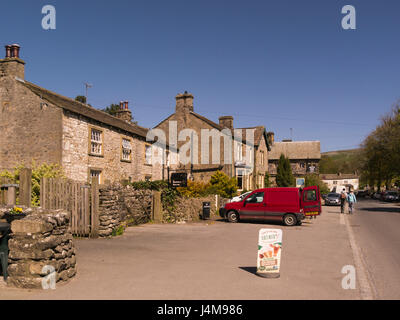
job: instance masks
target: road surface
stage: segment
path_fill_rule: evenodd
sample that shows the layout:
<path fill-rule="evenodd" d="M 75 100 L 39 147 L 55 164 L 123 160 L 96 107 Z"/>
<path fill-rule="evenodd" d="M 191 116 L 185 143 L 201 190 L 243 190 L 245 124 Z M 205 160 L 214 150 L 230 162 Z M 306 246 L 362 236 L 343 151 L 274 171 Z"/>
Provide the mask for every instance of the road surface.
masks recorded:
<path fill-rule="evenodd" d="M 361 251 L 364 260 L 364 264 L 374 295 L 374 299 L 400 299 L 400 204 L 386 203 L 375 200 L 359 200 L 354 214 L 347 218 L 354 233 L 355 239 Z"/>

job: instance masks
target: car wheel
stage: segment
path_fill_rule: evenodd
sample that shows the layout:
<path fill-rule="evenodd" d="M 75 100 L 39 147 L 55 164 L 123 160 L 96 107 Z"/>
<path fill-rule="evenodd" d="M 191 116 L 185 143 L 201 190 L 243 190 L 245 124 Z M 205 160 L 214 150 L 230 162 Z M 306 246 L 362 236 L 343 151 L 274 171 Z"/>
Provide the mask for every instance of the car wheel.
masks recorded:
<path fill-rule="evenodd" d="M 233 211 L 229 211 L 227 214 L 228 221 L 232 223 L 237 223 L 239 220 L 239 216 L 237 212 Z"/>
<path fill-rule="evenodd" d="M 297 219 L 295 215 L 291 214 L 286 214 L 283 219 L 284 225 L 289 226 L 293 226 L 297 224 Z"/>

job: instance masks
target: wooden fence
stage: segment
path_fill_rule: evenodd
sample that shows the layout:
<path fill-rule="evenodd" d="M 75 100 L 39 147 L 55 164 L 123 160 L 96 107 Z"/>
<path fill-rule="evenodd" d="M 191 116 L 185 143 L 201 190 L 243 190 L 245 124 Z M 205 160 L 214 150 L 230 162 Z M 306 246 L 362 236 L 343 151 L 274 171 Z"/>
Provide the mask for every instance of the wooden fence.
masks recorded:
<path fill-rule="evenodd" d="M 8 178 L 4 177 L 0 177 L 0 205 L 5 205 L 12 206 L 16 204 L 17 197 L 19 199 L 18 203 L 27 207 L 31 207 L 31 196 L 32 186 L 31 182 L 32 176 L 32 170 L 28 168 L 22 168 L 19 173 L 19 183 L 17 184 L 15 180 Z"/>
<path fill-rule="evenodd" d="M 70 213 L 70 223 L 73 235 L 80 236 L 98 237 L 99 221 L 99 192 L 98 179 L 93 177 L 91 185 L 66 179 L 52 178 L 42 178 L 40 185 L 40 204 L 43 209 L 51 210 L 64 209 Z"/>

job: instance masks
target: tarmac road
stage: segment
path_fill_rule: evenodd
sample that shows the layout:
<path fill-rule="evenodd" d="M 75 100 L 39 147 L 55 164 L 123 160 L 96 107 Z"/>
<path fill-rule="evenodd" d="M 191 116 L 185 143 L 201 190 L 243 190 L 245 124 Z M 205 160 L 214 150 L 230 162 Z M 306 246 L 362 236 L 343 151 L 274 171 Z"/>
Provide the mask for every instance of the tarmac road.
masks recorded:
<path fill-rule="evenodd" d="M 180 225 L 171 225 L 149 224 L 127 229 L 124 235 L 110 239 L 85 239 L 76 241 L 78 268 L 77 276 L 67 284 L 57 286 L 57 290 L 22 290 L 0 286 L 0 299 L 229 299 L 254 299 L 258 300 L 281 299 L 360 299 L 360 288 L 346 290 L 342 288 L 342 280 L 345 275 L 341 273 L 343 266 L 354 265 L 354 259 L 346 227 L 341 221 L 338 207 L 324 207 L 323 215 L 313 220 L 306 220 L 302 226 L 288 227 L 277 224 L 211 222 Z M 283 230 L 283 243 L 281 269 L 281 277 L 277 279 L 266 279 L 255 275 L 258 233 L 261 228 L 279 228 Z"/>
<path fill-rule="evenodd" d="M 359 200 L 354 214 L 348 217 L 351 226 L 354 232 L 355 238 L 362 253 L 367 271 L 374 291 L 375 299 L 400 299 L 400 204 L 386 203 L 375 200 Z"/>

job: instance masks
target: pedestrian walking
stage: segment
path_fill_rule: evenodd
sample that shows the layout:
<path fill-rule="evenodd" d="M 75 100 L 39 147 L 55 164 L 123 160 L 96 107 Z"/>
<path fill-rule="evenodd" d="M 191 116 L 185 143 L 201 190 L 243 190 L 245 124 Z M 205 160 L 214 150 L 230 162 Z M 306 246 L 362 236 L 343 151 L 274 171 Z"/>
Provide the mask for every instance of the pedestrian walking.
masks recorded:
<path fill-rule="evenodd" d="M 352 214 L 353 213 L 354 205 L 357 201 L 356 197 L 352 189 L 349 194 L 347 196 L 347 201 L 349 205 L 349 214 Z"/>
<path fill-rule="evenodd" d="M 341 213 L 344 213 L 345 211 L 345 207 L 347 196 L 346 190 L 343 187 L 342 193 L 341 191 L 340 199 Z"/>

